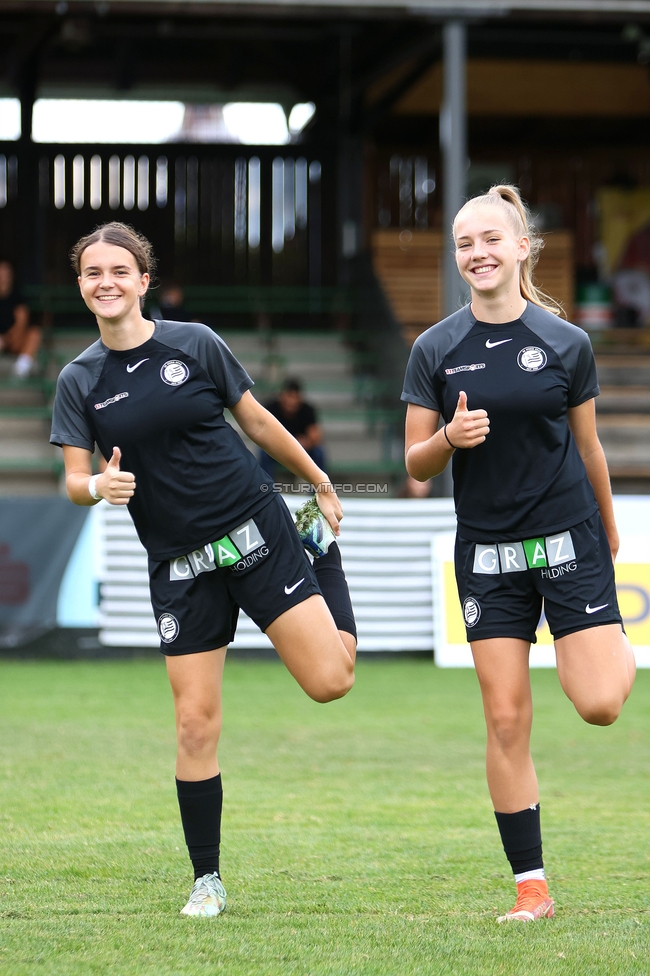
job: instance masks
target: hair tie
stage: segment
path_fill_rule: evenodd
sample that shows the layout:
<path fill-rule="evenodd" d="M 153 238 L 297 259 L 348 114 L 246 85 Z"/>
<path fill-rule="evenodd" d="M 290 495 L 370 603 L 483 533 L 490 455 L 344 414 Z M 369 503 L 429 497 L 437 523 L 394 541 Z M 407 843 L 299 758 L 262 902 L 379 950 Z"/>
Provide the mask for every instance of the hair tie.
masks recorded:
<path fill-rule="evenodd" d="M 451 442 L 447 434 L 447 425 L 446 423 L 443 427 L 443 432 L 446 439 L 449 445 L 453 450 L 457 449 Z"/>

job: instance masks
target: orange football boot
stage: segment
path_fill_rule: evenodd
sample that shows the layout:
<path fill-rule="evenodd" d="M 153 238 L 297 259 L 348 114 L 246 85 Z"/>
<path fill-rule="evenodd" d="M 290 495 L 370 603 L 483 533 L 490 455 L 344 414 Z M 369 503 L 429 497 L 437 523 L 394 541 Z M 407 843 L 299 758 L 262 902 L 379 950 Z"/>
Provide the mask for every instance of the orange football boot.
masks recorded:
<path fill-rule="evenodd" d="M 549 897 L 547 881 L 543 880 L 532 879 L 520 882 L 517 886 L 517 899 L 513 908 L 504 915 L 498 918 L 499 923 L 511 921 L 533 921 L 544 918 L 550 918 L 554 916 L 554 900 Z"/>

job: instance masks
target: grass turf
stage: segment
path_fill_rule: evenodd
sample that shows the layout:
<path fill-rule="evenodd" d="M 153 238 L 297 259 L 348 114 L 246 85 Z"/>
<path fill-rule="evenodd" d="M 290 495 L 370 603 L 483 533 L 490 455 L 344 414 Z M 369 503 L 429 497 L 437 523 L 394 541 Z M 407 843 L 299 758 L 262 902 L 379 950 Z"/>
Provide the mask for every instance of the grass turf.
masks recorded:
<path fill-rule="evenodd" d="M 217 920 L 178 917 L 191 883 L 173 789 L 173 712 L 162 662 L 0 664 L 0 971 L 3 976 L 189 974 L 333 976 L 337 974 L 512 976 L 546 974 L 644 974 L 649 971 L 650 923 L 648 888 L 650 673 L 642 672 L 620 721 L 610 730 L 584 726 L 560 692 L 554 671 L 533 673 L 536 712 L 534 751 L 541 783 L 546 863 L 559 913 L 554 921 L 497 927 L 494 916 L 512 906 L 513 883 L 501 849 L 484 781 L 482 712 L 475 677 L 471 671 L 440 671 L 423 661 L 360 662 L 356 687 L 346 699 L 323 707 L 309 701 L 277 663 L 227 663 L 224 732 L 220 751 L 225 793 L 222 869 L 229 896 L 228 912 Z"/>

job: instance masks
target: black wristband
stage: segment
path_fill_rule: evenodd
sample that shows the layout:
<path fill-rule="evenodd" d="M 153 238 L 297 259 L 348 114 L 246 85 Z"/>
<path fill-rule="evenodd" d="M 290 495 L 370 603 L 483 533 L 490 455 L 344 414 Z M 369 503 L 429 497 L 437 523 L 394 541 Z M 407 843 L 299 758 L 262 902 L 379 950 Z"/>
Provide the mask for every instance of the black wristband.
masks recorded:
<path fill-rule="evenodd" d="M 453 450 L 457 449 L 451 442 L 447 434 L 447 425 L 446 423 L 443 427 L 443 432 L 446 439 L 449 445 Z"/>

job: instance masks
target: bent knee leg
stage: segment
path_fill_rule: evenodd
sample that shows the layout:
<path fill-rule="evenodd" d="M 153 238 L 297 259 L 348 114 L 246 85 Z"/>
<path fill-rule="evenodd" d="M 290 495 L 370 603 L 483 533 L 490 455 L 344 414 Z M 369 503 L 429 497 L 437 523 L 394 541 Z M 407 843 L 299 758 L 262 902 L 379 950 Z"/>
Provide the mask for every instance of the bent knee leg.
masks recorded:
<path fill-rule="evenodd" d="M 608 726 L 614 723 L 619 716 L 622 708 L 623 702 L 619 697 L 604 697 L 600 699 L 595 699 L 585 702 L 574 703 L 580 717 L 589 724 L 600 726 Z"/>
<path fill-rule="evenodd" d="M 344 664 L 336 669 L 331 668 L 318 675 L 311 675 L 308 686 L 303 689 L 313 700 L 319 703 L 326 703 L 344 697 L 351 689 L 355 680 L 353 668 Z"/>

